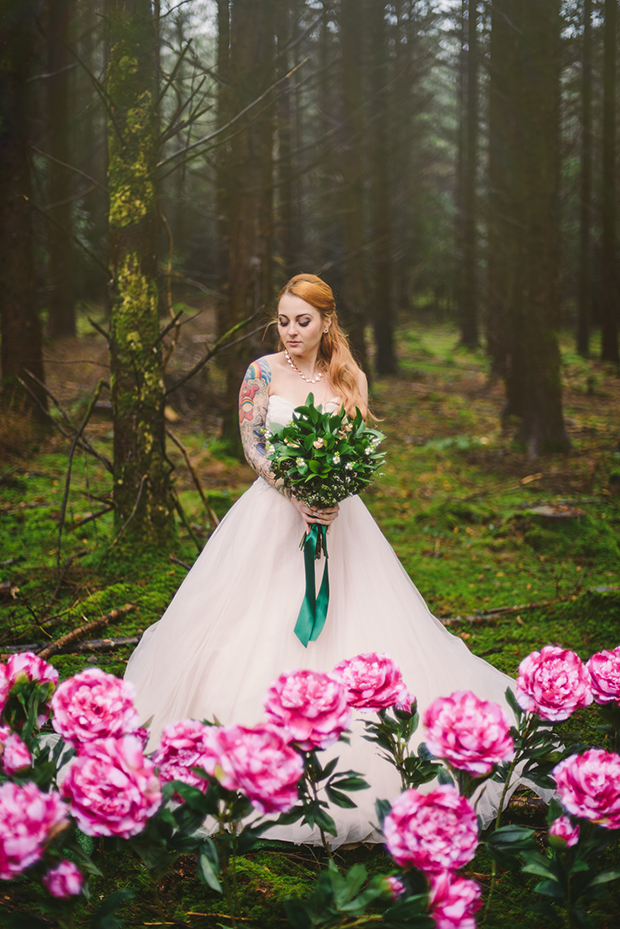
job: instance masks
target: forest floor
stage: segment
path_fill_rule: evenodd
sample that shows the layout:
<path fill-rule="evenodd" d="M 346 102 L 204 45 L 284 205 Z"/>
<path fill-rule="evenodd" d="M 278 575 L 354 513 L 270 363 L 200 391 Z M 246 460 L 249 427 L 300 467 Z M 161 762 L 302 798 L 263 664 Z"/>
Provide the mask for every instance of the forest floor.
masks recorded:
<path fill-rule="evenodd" d="M 568 339 L 563 343 L 564 405 L 572 452 L 530 461 L 501 426 L 502 387 L 488 379 L 485 355 L 461 349 L 454 329 L 410 321 L 402 324 L 398 341 L 399 375 L 373 381 L 372 402 L 386 436 L 387 467 L 363 498 L 430 607 L 475 652 L 514 677 L 522 657 L 548 643 L 575 649 L 582 658 L 620 643 L 620 379 L 615 369 L 574 355 Z M 250 468 L 224 455 L 217 436 L 222 400 L 222 373 L 213 362 L 201 375 L 171 396 L 167 425 L 184 446 L 209 503 L 206 511 L 179 449 L 170 442 L 178 491 L 194 538 L 180 525 L 177 550 L 160 558 L 118 557 L 110 514 L 90 518 L 105 507 L 112 488 L 109 475 L 97 460 L 80 452 L 73 460 L 67 514 L 58 546 L 59 516 L 66 484 L 69 442 L 56 431 L 35 442 L 22 421 L 0 424 L 0 653 L 39 648 L 129 602 L 136 608 L 86 639 L 100 639 L 95 645 L 73 645 L 50 659 L 64 678 L 94 664 L 120 676 L 143 628 L 159 618 L 215 524 L 254 479 Z M 283 899 L 310 892 L 321 862 L 316 849 L 267 845 L 239 862 L 239 878 L 243 887 L 242 926 L 286 927 Z M 79 423 L 98 379 L 106 376 L 106 344 L 85 325 L 79 338 L 46 346 L 48 385 L 73 422 Z M 195 879 L 195 862 L 186 857 L 159 886 L 171 924 L 206 929 L 229 925 L 223 900 Z M 554 924 L 529 912 L 537 879 L 502 872 L 485 927 L 502 929 L 516 925 L 544 927 Z M 121 909 L 124 926 L 160 925 L 143 868 L 110 848 L 106 881 L 132 887 L 137 895 Z M 207 308 L 184 328 L 167 377 L 170 384 L 198 359 L 212 333 L 213 319 Z M 24 882 L 0 886 L 0 925 L 15 924 L 38 899 Z M 583 741 L 610 749 L 609 738 L 597 730 L 598 710 L 591 708 L 572 717 L 570 727 Z M 112 435 L 108 408 L 102 403 L 85 433 L 99 450 L 112 457 Z M 360 846 L 340 853 L 344 865 L 362 859 L 370 871 L 384 871 L 390 863 L 380 848 Z M 620 924 L 620 886 L 592 912 L 596 926 L 607 929 Z M 516 801 L 507 818 L 544 831 L 544 814 Z M 488 886 L 491 862 L 480 852 L 467 873 Z M 620 853 L 617 840 L 606 856 L 618 864 Z M 80 927 L 89 925 L 90 904 L 84 904 Z M 105 890 L 95 882 L 93 901 Z"/>

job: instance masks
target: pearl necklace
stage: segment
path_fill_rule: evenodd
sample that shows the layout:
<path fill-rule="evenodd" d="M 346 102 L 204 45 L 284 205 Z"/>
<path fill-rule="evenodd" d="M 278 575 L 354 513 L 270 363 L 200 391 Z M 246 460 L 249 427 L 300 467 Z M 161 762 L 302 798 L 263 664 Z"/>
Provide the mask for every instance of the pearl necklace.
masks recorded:
<path fill-rule="evenodd" d="M 317 383 L 323 376 L 323 372 L 319 371 L 318 375 L 313 379 L 306 377 L 300 370 L 293 361 L 290 355 L 286 349 L 284 352 L 287 361 L 294 371 L 308 383 L 311 384 Z"/>

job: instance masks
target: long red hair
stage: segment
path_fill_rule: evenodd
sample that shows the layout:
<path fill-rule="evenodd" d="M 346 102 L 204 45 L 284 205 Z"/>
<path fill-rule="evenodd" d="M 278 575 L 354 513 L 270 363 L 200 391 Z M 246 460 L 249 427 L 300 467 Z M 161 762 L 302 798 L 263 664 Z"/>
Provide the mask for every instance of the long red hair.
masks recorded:
<path fill-rule="evenodd" d="M 318 310 L 323 320 L 331 319 L 331 324 L 322 336 L 317 358 L 317 364 L 334 387 L 348 415 L 353 416 L 357 406 L 366 420 L 370 412 L 360 393 L 359 384 L 360 369 L 352 356 L 347 337 L 339 327 L 334 296 L 331 287 L 320 278 L 312 274 L 302 273 L 291 278 L 279 293 L 278 302 L 286 294 L 297 296 Z"/>

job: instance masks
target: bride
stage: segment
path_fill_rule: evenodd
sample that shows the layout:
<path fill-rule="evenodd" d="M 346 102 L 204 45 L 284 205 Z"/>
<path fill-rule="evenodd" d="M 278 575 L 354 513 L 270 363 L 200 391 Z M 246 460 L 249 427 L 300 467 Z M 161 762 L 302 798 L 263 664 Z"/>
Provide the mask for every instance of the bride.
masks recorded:
<path fill-rule="evenodd" d="M 353 496 L 334 508 L 310 509 L 274 482 L 265 451 L 263 427 L 288 422 L 311 391 L 319 404 L 368 414 L 367 378 L 354 362 L 346 338 L 339 328 L 332 290 L 315 275 L 301 274 L 289 280 L 279 295 L 277 325 L 283 351 L 262 357 L 249 366 L 241 388 L 239 406 L 240 430 L 246 457 L 259 476 L 216 529 L 161 620 L 147 630 L 127 665 L 126 677 L 135 684 L 141 719 L 152 719 L 150 748 L 155 748 L 165 724 L 185 718 L 216 719 L 225 724 L 255 725 L 262 715 L 262 699 L 270 683 L 284 671 L 301 667 L 330 672 L 339 661 L 366 652 L 386 653 L 397 661 L 409 691 L 417 697 L 420 714 L 436 698 L 460 690 L 473 690 L 480 698 L 500 703 L 511 720 L 504 694 L 512 680 L 484 661 L 471 654 L 462 639 L 451 635 L 431 613 L 359 497 Z M 375 828 L 374 798 L 394 799 L 400 791 L 398 773 L 361 737 L 362 723 L 355 723 L 350 747 L 339 742 L 331 751 L 340 756 L 340 768 L 360 771 L 372 787 L 355 795 L 357 810 L 330 809 L 339 829 L 336 843 L 382 840 Z M 317 523 L 329 527 L 330 601 L 325 627 L 317 640 L 304 647 L 293 631 L 304 593 L 304 563 L 298 544 L 305 528 Z M 316 840 L 308 826 L 275 827 L 267 835 L 299 842 Z M 477 810 L 485 821 L 493 816 L 493 796 L 484 792 Z"/>

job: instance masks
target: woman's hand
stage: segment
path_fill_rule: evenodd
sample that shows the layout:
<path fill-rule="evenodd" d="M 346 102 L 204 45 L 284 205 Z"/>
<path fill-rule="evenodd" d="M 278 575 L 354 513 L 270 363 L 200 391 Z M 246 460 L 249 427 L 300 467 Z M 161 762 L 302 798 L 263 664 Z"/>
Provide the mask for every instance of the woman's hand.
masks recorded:
<path fill-rule="evenodd" d="M 292 504 L 296 507 L 303 518 L 306 525 L 306 532 L 310 529 L 313 524 L 323 525 L 327 526 L 327 535 L 330 531 L 331 525 L 338 515 L 339 511 L 339 506 L 331 507 L 309 507 L 301 501 L 291 495 L 290 499 Z"/>

